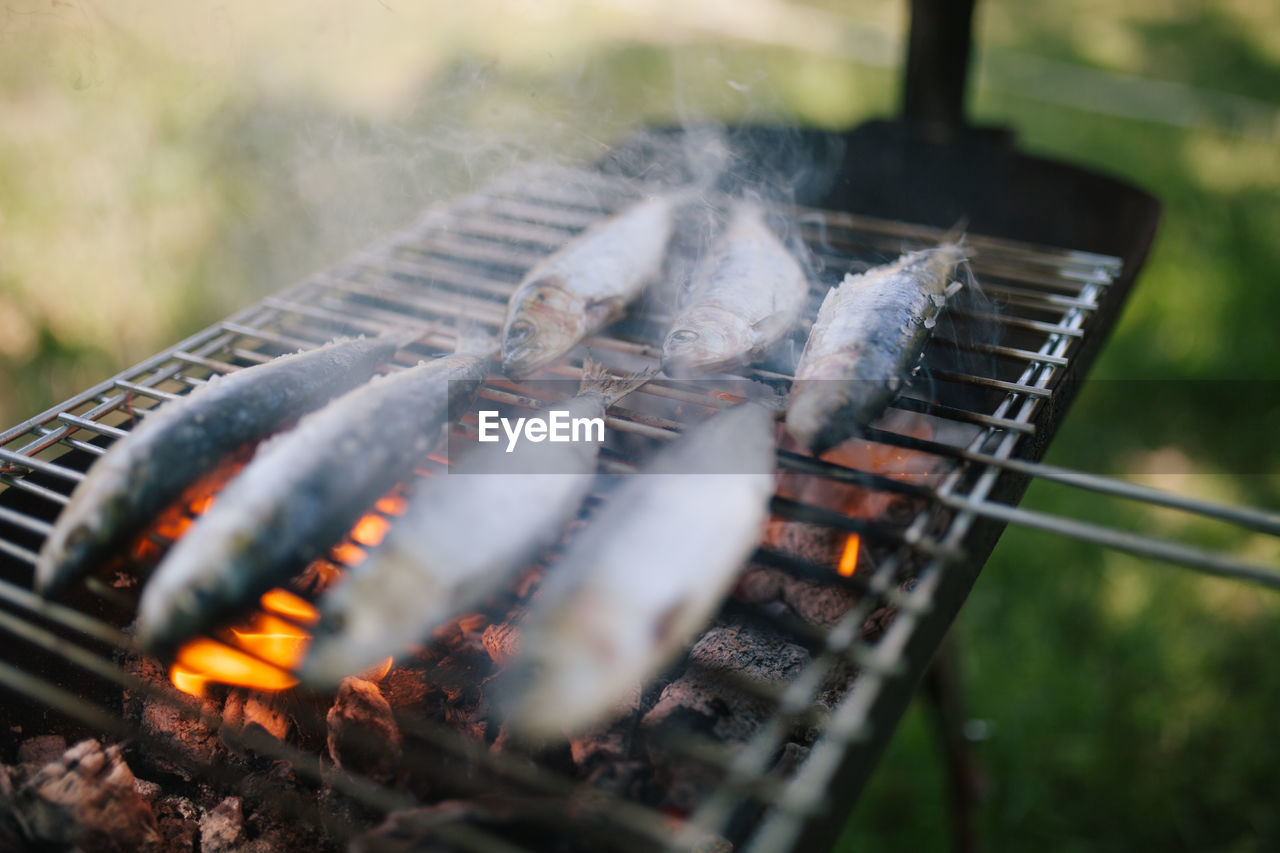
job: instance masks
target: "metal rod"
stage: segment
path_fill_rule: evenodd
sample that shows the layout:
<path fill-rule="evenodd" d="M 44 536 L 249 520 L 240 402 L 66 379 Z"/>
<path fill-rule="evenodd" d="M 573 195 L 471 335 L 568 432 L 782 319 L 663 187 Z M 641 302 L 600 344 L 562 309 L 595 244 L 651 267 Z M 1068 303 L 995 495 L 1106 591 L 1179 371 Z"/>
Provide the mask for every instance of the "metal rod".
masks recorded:
<path fill-rule="evenodd" d="M 35 517 L 9 509 L 8 507 L 0 506 L 0 520 L 46 537 L 52 529 L 52 525 Z"/>
<path fill-rule="evenodd" d="M 873 428 L 867 431 L 872 440 L 908 449 L 995 467 L 1023 475 L 1099 493 L 1178 510 L 1227 522 L 1273 536 L 1280 536 L 1280 514 L 1257 508 L 1230 506 L 1184 496 L 1101 475 L 1015 458 L 1001 458 L 925 439 L 916 438 Z"/>
<path fill-rule="evenodd" d="M 972 500 L 952 495 L 944 500 L 948 505 L 986 517 L 1088 542 L 1141 557 L 1170 562 L 1208 574 L 1251 582 L 1274 589 L 1280 589 L 1280 571 L 1193 547 L 1086 522 L 992 502 Z"/>
<path fill-rule="evenodd" d="M 28 469 L 77 483 L 85 477 L 84 473 L 56 464 L 29 456 L 0 448 L 0 460 L 28 468 Z"/>
<path fill-rule="evenodd" d="M 164 402 L 179 399 L 182 395 L 161 390 L 121 379 L 116 379 L 113 384 L 119 388 Z"/>
<path fill-rule="evenodd" d="M 128 431 L 66 413 L 59 413 L 58 419 L 68 424 L 97 433 L 101 435 L 115 439 L 119 439 L 128 435 Z"/>

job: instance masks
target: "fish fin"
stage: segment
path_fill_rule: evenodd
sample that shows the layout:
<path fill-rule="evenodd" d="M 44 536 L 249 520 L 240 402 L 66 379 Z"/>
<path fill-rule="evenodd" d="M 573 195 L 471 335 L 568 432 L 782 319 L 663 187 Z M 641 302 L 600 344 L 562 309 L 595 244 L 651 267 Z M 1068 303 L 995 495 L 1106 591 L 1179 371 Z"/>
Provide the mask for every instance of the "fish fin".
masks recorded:
<path fill-rule="evenodd" d="M 604 396 L 610 405 L 648 382 L 656 375 L 657 371 L 651 367 L 638 372 L 622 376 L 613 376 L 602 363 L 595 361 L 588 356 L 584 359 L 579 393 L 595 392 Z"/>
<path fill-rule="evenodd" d="M 963 216 L 954 223 L 938 242 L 940 247 L 949 245 L 958 246 L 963 246 L 968 227 L 968 216 Z"/>

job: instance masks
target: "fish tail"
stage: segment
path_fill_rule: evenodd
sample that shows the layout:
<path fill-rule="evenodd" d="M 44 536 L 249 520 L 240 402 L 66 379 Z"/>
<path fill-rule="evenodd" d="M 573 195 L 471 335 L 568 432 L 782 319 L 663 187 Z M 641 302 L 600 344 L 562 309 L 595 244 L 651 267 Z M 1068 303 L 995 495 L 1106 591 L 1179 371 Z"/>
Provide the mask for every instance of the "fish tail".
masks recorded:
<path fill-rule="evenodd" d="M 601 363 L 588 357 L 584 359 L 579 390 L 579 394 L 592 392 L 600 394 L 605 397 L 609 405 L 626 396 L 652 379 L 657 374 L 653 368 L 647 368 L 641 371 L 616 377 Z"/>

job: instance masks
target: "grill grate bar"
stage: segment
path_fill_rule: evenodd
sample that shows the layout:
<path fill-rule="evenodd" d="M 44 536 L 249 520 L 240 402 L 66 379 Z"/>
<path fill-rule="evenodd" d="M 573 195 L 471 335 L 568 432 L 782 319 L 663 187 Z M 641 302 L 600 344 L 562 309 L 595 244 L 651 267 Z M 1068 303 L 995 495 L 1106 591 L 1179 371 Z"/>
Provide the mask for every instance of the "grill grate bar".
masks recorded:
<path fill-rule="evenodd" d="M 98 421 L 83 418 L 66 413 L 58 414 L 58 419 L 72 426 L 90 431 L 110 438 L 117 439 L 124 437 L 128 432 L 115 427 L 104 424 Z"/>
<path fill-rule="evenodd" d="M 37 560 L 37 554 L 31 550 L 10 542 L 8 540 L 0 539 L 0 550 L 9 555 L 21 561 L 34 566 Z"/>
<path fill-rule="evenodd" d="M 6 507 L 0 506 L 0 520 L 46 537 L 52 529 L 52 525 L 48 523 L 25 514 L 16 512 Z"/>
<path fill-rule="evenodd" d="M 0 460 L 4 460 L 9 465 L 20 467 L 74 482 L 78 482 L 86 476 L 81 472 L 24 454 L 0 448 Z M 17 486 L 18 482 L 5 481 L 12 485 Z"/>
<path fill-rule="evenodd" d="M 161 390 L 137 383 L 131 382 L 122 379 L 118 379 L 113 383 L 117 387 L 135 394 L 140 394 L 154 399 L 160 402 L 164 402 L 179 399 L 182 395 Z"/>

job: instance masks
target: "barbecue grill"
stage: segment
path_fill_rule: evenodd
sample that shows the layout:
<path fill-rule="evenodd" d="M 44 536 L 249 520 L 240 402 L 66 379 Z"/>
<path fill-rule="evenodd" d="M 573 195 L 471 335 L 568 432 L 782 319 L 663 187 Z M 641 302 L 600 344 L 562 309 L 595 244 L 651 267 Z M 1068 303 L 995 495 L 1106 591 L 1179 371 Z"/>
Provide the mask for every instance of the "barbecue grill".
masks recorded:
<path fill-rule="evenodd" d="M 766 538 L 747 572 L 848 603 L 827 621 L 740 588 L 685 659 L 645 690 L 636 713 L 598 736 L 622 742 L 588 770 L 558 746 L 509 743 L 472 708 L 478 685 L 440 655 L 405 669 L 443 689 L 443 704 L 393 703 L 407 782 L 323 759 L 326 697 L 291 691 L 295 734 L 283 739 L 175 691 L 136 650 L 128 630 L 144 563 L 90 579 L 57 604 L 29 593 L 34 555 L 85 469 L 153 407 L 225 373 L 333 338 L 413 325 L 422 333 L 387 369 L 451 350 L 459 320 L 499 327 L 507 298 L 526 269 L 599 218 L 688 176 L 691 128 L 643 132 L 589 167 L 530 170 L 428 211 L 408 228 L 0 434 L 0 626 L 7 648 L 0 662 L 4 722 L 14 731 L 127 741 L 130 764 L 153 771 L 190 797 L 195 788 L 267 803 L 335 843 L 358 837 L 368 850 L 407 836 L 457 850 L 576 849 L 825 850 L 840 827 L 839 811 L 855 798 L 1005 524 L 1023 524 L 1224 574 L 1275 584 L 1275 576 L 1236 558 L 1020 509 L 1017 502 L 1032 476 L 1208 514 L 1275 533 L 1277 522 L 1265 513 L 1213 507 L 1038 463 L 1135 280 L 1155 231 L 1159 206 L 1149 195 L 1109 178 L 1021 154 L 1007 131 L 965 128 L 960 119 L 969 11 L 963 3 L 923 10 L 913 29 L 904 122 L 877 122 L 840 134 L 760 126 L 721 130 L 730 164 L 708 198 L 742 191 L 745 175 L 784 174 L 795 198 L 770 200 L 774 222 L 812 257 L 813 304 L 846 273 L 937 242 L 963 221 L 978 289 L 962 290 L 928 345 L 920 374 L 866 438 L 870 451 L 927 462 L 927 477 L 905 477 L 898 466 L 779 450 L 782 482 L 823 484 L 882 497 L 894 509 L 872 517 L 822 501 L 801 488 L 774 497 L 773 522 L 815 542 L 862 543 L 863 561 L 847 576 L 819 554 Z M 713 387 L 656 380 L 610 410 L 603 472 L 627 472 L 685 425 L 671 403 L 694 415 L 727 405 Z M 586 343 L 593 354 L 621 368 L 657 362 L 665 314 L 652 302 Z M 221 732 L 229 751 L 213 762 L 133 712 L 140 703 L 207 732 Z M 719 708 L 690 723 L 645 728 L 643 719 L 677 683 Z M 545 386 L 492 378 L 480 401 L 527 411 L 546 402 Z M 715 656 L 718 636 L 786 651 L 768 674 Z M 744 374 L 785 390 L 794 361 L 783 356 Z M 454 424 L 452 441 L 474 440 L 474 412 Z M 689 798 L 654 789 L 657 777 L 692 787 Z M 402 816 L 394 831 L 363 835 L 390 812 Z M 729 737 L 708 722 L 718 714 L 738 724 Z M 336 564 L 358 562 L 358 546 L 331 554 Z M 576 356 L 553 370 L 572 379 L 582 363 Z M 371 732 L 354 732 L 357 748 L 378 749 Z M 158 528 L 149 538 L 162 551 L 172 536 Z M 456 625 L 444 645 L 480 629 Z M 417 474 L 438 473 L 446 463 L 434 457 Z"/>

